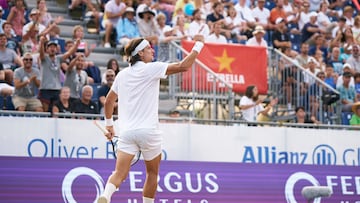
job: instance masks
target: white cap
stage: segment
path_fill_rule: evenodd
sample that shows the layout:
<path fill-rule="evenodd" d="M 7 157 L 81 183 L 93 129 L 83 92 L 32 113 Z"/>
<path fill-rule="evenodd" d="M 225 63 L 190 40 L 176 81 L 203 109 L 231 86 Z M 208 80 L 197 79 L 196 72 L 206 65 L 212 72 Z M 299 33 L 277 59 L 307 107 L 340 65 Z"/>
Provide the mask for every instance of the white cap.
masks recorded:
<path fill-rule="evenodd" d="M 351 69 L 351 65 L 349 63 L 345 63 L 343 66 L 343 68 L 347 67 Z"/>
<path fill-rule="evenodd" d="M 309 17 L 317 17 L 318 16 L 317 12 L 313 11 L 309 14 Z"/>
<path fill-rule="evenodd" d="M 312 62 L 317 63 L 316 59 L 313 57 L 309 57 L 307 61 L 308 63 Z"/>

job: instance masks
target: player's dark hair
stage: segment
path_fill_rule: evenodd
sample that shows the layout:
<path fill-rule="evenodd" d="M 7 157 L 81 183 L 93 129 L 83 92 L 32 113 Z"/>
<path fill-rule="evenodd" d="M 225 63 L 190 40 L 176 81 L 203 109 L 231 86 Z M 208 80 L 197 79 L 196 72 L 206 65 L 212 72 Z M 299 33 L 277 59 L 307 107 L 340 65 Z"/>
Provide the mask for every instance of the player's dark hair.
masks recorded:
<path fill-rule="evenodd" d="M 125 46 L 124 51 L 125 55 L 129 57 L 129 61 L 131 65 L 135 64 L 137 61 L 141 61 L 140 57 L 137 53 L 135 56 L 132 56 L 131 54 L 135 49 L 144 39 L 142 38 L 136 38 L 132 40 Z"/>

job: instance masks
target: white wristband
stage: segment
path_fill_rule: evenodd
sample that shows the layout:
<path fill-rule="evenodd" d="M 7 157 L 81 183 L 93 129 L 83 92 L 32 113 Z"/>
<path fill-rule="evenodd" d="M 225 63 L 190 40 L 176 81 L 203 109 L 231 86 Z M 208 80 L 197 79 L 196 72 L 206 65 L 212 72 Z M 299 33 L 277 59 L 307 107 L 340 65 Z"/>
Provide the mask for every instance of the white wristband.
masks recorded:
<path fill-rule="evenodd" d="M 113 126 L 113 117 L 109 118 L 111 119 L 106 119 L 105 117 L 105 126 Z"/>
<path fill-rule="evenodd" d="M 196 51 L 197 53 L 201 53 L 200 52 L 202 49 L 204 45 L 204 43 L 199 41 L 196 41 L 192 49 L 192 51 Z"/>

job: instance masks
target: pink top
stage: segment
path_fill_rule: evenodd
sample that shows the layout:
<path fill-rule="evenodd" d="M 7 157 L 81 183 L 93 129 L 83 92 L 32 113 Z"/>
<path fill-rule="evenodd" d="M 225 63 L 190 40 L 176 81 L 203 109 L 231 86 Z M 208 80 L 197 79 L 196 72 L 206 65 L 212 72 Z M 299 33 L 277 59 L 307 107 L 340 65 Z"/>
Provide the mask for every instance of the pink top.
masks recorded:
<path fill-rule="evenodd" d="M 22 36 L 22 31 L 24 24 L 23 20 L 25 15 L 25 10 L 23 9 L 21 10 L 15 7 L 12 7 L 10 11 L 14 13 L 12 21 L 10 22 L 12 25 L 16 35 Z"/>

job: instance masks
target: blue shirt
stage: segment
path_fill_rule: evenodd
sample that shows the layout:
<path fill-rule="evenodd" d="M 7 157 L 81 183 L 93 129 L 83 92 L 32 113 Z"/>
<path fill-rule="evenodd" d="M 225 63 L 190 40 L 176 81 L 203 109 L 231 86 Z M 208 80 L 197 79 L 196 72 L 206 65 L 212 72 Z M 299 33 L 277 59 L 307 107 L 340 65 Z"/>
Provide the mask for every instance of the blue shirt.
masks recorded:
<path fill-rule="evenodd" d="M 137 23 L 135 19 L 130 21 L 128 18 L 122 18 L 124 19 L 119 19 L 116 28 L 118 39 L 116 40 L 122 39 L 120 38 L 126 37 L 131 39 L 132 38 L 140 37 L 140 35 Z"/>

